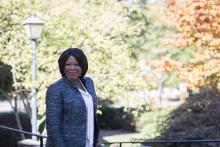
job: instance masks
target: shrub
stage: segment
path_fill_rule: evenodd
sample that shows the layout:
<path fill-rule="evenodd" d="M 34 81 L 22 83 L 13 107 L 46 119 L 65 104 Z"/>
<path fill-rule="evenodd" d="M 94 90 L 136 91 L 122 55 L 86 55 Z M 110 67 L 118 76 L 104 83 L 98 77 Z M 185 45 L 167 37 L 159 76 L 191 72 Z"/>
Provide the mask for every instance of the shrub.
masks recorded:
<path fill-rule="evenodd" d="M 12 73 L 11 71 L 12 67 L 10 65 L 6 64 L 1 61 L 0 62 L 0 88 L 4 90 L 5 91 L 9 91 L 12 87 L 13 82 Z"/>
<path fill-rule="evenodd" d="M 214 139 L 219 139 L 220 137 L 220 108 L 220 93 L 217 92 L 212 90 L 206 90 L 199 93 L 191 95 L 186 101 L 186 102 L 176 109 L 170 113 L 170 114 L 166 121 L 164 121 L 165 126 L 164 124 L 161 131 L 163 133 L 154 140 L 191 140 Z M 181 145 L 181 147 L 185 147 L 185 145 L 188 147 L 206 147 L 213 146 L 213 144 L 208 143 L 210 144 L 196 144 L 188 145 L 190 144 Z M 164 147 L 168 146 L 171 147 L 174 146 L 170 144 L 168 145 L 163 144 L 162 146 Z"/>
<path fill-rule="evenodd" d="M 0 146 L 3 147 L 15 147 L 17 143 L 17 141 L 21 140 L 21 137 L 19 133 L 12 132 L 8 130 L 2 129 L 0 129 Z M 13 112 L 4 113 L 6 112 L 2 113 L 0 113 L 0 125 L 5 125 L 3 126 L 11 127 L 17 129 L 18 129 L 17 124 L 15 118 L 15 116 Z M 24 131 L 32 132 L 31 131 L 31 125 L 28 115 L 24 113 L 19 113 L 19 118 L 20 116 L 22 126 Z M 28 137 L 30 138 L 30 136 L 25 136 Z"/>
<path fill-rule="evenodd" d="M 125 107 L 117 108 L 112 107 L 104 106 L 100 108 L 101 113 L 102 112 L 101 116 L 99 113 L 98 117 L 99 125 L 101 129 L 117 129 L 133 131 L 135 130 L 134 117 L 131 113 L 125 111 L 124 108 Z"/>

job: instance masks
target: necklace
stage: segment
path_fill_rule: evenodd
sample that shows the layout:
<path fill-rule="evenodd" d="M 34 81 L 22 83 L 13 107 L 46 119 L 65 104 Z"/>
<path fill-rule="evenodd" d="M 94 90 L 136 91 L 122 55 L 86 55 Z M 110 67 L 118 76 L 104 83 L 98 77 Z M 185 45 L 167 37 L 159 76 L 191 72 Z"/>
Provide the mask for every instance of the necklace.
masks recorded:
<path fill-rule="evenodd" d="M 72 81 L 75 86 L 80 89 L 84 91 L 85 91 L 85 90 L 80 80 L 81 79 L 76 79 L 78 80 L 74 80 Z"/>

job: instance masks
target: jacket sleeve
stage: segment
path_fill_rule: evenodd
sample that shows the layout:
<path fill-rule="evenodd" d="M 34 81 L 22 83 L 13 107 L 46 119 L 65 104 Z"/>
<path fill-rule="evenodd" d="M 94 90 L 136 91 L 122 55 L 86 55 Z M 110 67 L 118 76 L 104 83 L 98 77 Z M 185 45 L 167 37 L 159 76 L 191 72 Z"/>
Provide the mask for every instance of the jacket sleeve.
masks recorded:
<path fill-rule="evenodd" d="M 47 89 L 46 98 L 46 122 L 47 134 L 51 141 L 55 146 L 56 147 L 65 147 L 65 146 L 62 135 L 61 134 L 61 118 L 63 106 L 62 103 L 62 94 L 59 87 L 54 85 L 52 85 Z"/>

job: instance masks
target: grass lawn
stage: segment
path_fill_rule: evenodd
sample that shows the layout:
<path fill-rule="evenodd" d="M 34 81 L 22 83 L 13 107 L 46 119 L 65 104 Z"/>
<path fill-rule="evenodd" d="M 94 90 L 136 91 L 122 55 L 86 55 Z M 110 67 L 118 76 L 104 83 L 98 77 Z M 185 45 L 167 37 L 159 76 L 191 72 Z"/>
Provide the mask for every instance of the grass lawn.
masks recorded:
<path fill-rule="evenodd" d="M 137 130 L 140 132 L 131 132 L 119 130 L 101 130 L 100 133 L 101 136 L 100 137 L 101 142 L 132 142 L 143 141 L 147 139 L 153 138 L 158 135 L 159 135 L 158 128 L 158 126 L 160 122 L 170 111 L 169 109 L 161 109 L 163 110 L 158 110 L 144 113 L 142 116 L 137 119 L 137 126 L 138 124 Z M 124 146 L 129 147 L 135 147 L 142 146 L 139 144 L 124 144 Z"/>

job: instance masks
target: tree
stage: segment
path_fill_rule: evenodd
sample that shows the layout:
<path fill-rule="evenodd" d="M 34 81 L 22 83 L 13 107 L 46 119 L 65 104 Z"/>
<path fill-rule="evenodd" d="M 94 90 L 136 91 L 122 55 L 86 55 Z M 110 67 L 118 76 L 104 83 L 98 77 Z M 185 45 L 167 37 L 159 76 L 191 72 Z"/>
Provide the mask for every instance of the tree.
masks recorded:
<path fill-rule="evenodd" d="M 1 76 L 0 81 L 0 100 L 7 100 L 10 104 L 12 109 L 13 109 L 15 117 L 16 122 L 18 126 L 18 128 L 22 130 L 22 127 L 21 122 L 19 116 L 19 114 L 17 110 L 17 96 L 12 97 L 14 96 L 13 95 L 11 91 L 13 91 L 13 85 L 12 87 L 13 81 L 13 79 L 11 71 L 12 67 L 10 65 L 4 64 L 4 63 L 0 61 L 0 78 Z M 20 134 L 23 140 L 25 138 L 24 134 Z M 13 99 L 14 97 L 15 104 L 13 105 L 11 100 Z"/>
<path fill-rule="evenodd" d="M 168 16 L 169 20 L 172 20 L 172 24 L 176 27 L 178 34 L 175 38 L 170 38 L 166 40 L 168 44 L 181 48 L 188 49 L 192 50 L 193 54 L 191 59 L 186 63 L 179 66 L 180 75 L 182 79 L 189 81 L 189 88 L 194 88 L 211 87 L 216 90 L 219 89 L 220 71 L 220 38 L 220 29 L 219 25 L 220 21 L 220 12 L 219 14 L 220 2 L 217 0 L 208 1 L 200 0 L 188 0 L 181 2 L 170 0 L 168 2 Z"/>

